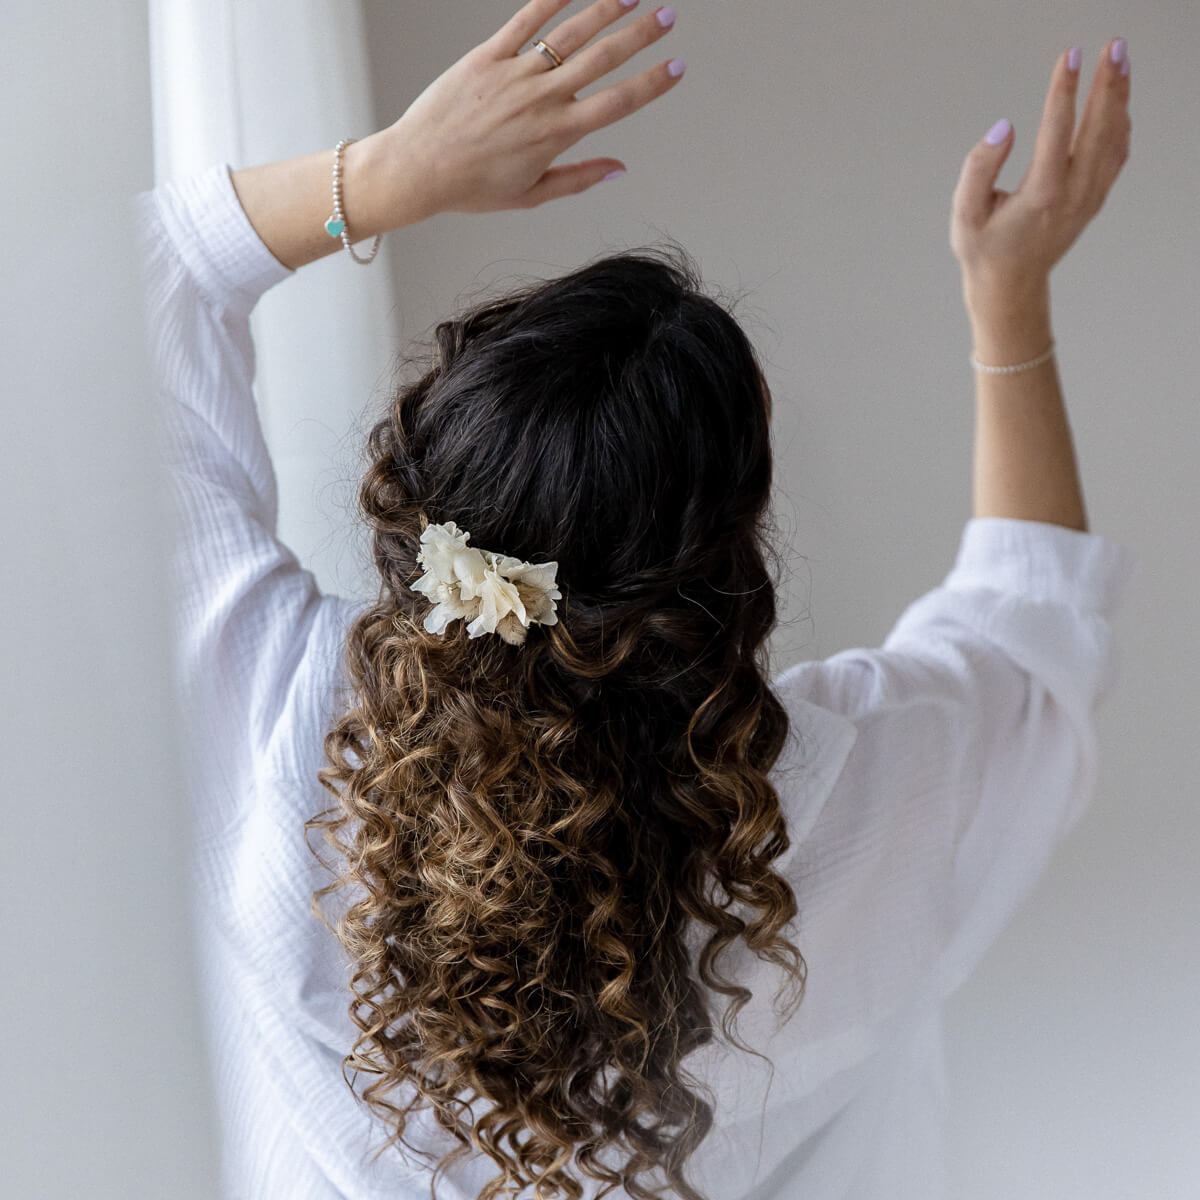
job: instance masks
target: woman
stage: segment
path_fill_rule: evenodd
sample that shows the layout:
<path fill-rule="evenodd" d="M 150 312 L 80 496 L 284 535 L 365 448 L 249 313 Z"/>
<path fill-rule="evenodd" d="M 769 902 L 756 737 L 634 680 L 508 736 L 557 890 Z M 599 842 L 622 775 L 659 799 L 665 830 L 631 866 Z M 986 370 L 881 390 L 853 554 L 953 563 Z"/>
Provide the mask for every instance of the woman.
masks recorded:
<path fill-rule="evenodd" d="M 180 537 L 175 556 L 180 670 L 192 726 L 205 975 L 231 1197 L 654 1196 L 663 1185 L 682 1197 L 936 1197 L 941 1191 L 939 1011 L 1023 897 L 1090 794 L 1095 770 L 1093 710 L 1112 677 L 1111 613 L 1128 564 L 1122 547 L 1088 532 L 1051 348 L 1048 274 L 1100 206 L 1128 152 L 1128 58 L 1120 38 L 1106 46 L 1076 130 L 1077 49 L 1056 62 L 1030 172 L 1011 196 L 993 188 L 1013 138 L 1004 121 L 968 153 L 954 196 L 950 241 L 961 265 L 978 371 L 974 512 L 947 580 L 905 611 L 881 648 L 852 650 L 766 678 L 764 643 L 777 615 L 767 545 L 770 393 L 751 344 L 678 254 L 616 254 L 442 322 L 421 376 L 399 389 L 370 435 L 362 497 L 382 586 L 370 605 L 322 594 L 275 535 L 275 478 L 253 406 L 249 315 L 261 293 L 316 257 L 440 212 L 532 207 L 593 185 L 622 169 L 614 158 L 552 165 L 579 138 L 678 87 L 684 64 L 671 58 L 579 101 L 573 95 L 667 34 L 675 14 L 664 7 L 604 32 L 632 6 L 603 0 L 546 29 L 563 0 L 533 0 L 433 82 L 393 126 L 342 149 L 240 171 L 221 167 L 139 198 Z"/>

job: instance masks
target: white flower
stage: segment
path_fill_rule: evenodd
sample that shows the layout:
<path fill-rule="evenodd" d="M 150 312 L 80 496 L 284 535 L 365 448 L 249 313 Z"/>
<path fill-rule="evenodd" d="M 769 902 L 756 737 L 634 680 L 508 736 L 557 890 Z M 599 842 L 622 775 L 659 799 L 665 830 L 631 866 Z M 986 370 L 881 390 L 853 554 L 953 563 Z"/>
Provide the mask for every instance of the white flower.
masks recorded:
<path fill-rule="evenodd" d="M 556 585 L 557 562 L 535 564 L 467 546 L 470 534 L 451 522 L 428 525 L 421 535 L 422 548 L 417 557 L 426 572 L 410 586 L 435 603 L 423 622 L 426 630 L 441 636 L 451 622 L 461 617 L 467 621 L 468 636 L 474 638 L 486 633 L 496 633 L 509 644 L 523 645 L 530 623 L 557 624 L 556 601 L 562 597 Z"/>

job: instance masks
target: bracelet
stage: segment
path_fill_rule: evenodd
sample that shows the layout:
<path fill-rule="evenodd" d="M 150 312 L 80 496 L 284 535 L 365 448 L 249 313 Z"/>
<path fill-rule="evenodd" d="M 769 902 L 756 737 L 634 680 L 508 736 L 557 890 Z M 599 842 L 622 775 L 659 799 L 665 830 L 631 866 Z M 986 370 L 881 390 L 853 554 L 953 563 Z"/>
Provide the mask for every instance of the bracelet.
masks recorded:
<path fill-rule="evenodd" d="M 970 363 L 976 370 L 996 374 L 1005 374 L 1017 372 L 1039 365 L 1047 360 L 1053 355 L 1056 343 L 1052 340 L 1049 348 L 1036 358 L 1022 364 L 1001 366 L 991 366 L 980 363 L 972 353 L 970 357 Z"/>
<path fill-rule="evenodd" d="M 344 147 L 358 139 L 347 138 L 340 141 L 335 148 L 332 182 L 333 198 L 333 213 L 323 226 L 331 237 L 340 237 L 346 250 L 355 261 L 363 265 L 368 265 L 373 261 L 378 251 L 382 234 L 377 234 L 369 256 L 365 258 L 358 257 L 352 246 L 342 205 L 341 192 L 341 170 Z"/>

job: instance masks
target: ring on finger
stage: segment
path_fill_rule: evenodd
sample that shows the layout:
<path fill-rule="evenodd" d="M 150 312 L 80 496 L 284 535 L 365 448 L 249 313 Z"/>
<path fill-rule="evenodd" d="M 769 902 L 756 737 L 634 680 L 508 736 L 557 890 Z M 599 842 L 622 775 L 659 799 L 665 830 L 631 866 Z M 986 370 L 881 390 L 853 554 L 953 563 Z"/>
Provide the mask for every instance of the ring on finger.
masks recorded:
<path fill-rule="evenodd" d="M 540 39 L 534 43 L 532 48 L 540 52 L 551 64 L 551 69 L 562 66 L 563 61 L 562 57 L 550 46 L 544 40 Z"/>

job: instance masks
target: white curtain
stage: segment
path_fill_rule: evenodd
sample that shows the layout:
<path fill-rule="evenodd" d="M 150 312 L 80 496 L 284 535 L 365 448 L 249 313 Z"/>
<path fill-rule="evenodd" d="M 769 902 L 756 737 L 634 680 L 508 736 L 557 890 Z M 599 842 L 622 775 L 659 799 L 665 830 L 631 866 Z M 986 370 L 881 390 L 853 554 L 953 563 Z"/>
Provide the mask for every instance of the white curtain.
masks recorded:
<path fill-rule="evenodd" d="M 211 1200 L 217 1187 L 216 1128 L 207 1086 L 181 862 L 187 855 L 185 804 L 171 712 L 163 469 L 149 448 L 155 398 L 144 340 L 131 196 L 152 184 L 147 15 L 139 5 L 98 5 L 92 0 L 4 0 L 4 65 L 0 72 L 0 180 L 15 217 L 0 260 L 0 415 L 0 681 L 0 803 L 5 819 L 0 858 L 0 1023 L 5 1041 L 0 1123 L 4 1131 L 0 1195 L 41 1200 L 113 1200 L 136 1197 Z"/>
<path fill-rule="evenodd" d="M 179 178 L 221 160 L 240 168 L 333 146 L 343 137 L 362 137 L 376 130 L 362 16 L 358 0 L 149 0 L 156 179 Z M 366 538 L 355 528 L 353 511 L 365 410 L 378 403 L 394 349 L 389 239 L 387 235 L 372 266 L 358 266 L 343 251 L 307 266 L 264 297 L 253 316 L 258 356 L 257 388 L 265 435 L 274 457 L 280 492 L 280 536 L 315 574 L 324 590 L 362 596 L 374 590 L 362 557 Z"/>

